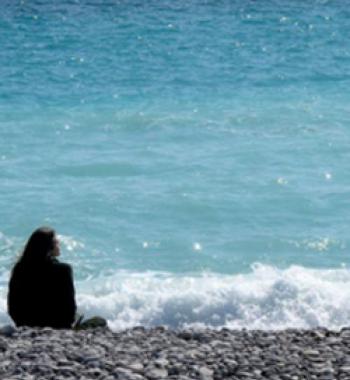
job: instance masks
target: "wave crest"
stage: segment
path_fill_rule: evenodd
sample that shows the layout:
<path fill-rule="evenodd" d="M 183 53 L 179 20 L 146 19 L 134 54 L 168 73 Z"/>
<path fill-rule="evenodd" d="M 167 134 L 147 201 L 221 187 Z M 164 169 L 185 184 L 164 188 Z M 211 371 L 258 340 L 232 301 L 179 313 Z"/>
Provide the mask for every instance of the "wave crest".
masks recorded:
<path fill-rule="evenodd" d="M 220 327 L 258 329 L 307 328 L 321 326 L 337 329 L 348 324 L 350 313 L 350 293 L 346 291 L 350 284 L 350 270 L 346 269 L 321 270 L 311 269 L 295 266 L 283 270 L 263 265 L 257 264 L 252 267 L 252 273 L 231 276 L 207 273 L 199 275 L 178 275 L 167 273 L 156 273 L 152 272 L 136 273 L 121 271 L 107 278 L 100 278 L 93 281 L 78 283 L 78 300 L 81 310 L 88 316 L 96 314 L 101 315 L 108 319 L 110 327 L 115 330 L 141 325 L 147 326 L 164 325 L 172 328 L 201 327 L 222 328 Z"/>

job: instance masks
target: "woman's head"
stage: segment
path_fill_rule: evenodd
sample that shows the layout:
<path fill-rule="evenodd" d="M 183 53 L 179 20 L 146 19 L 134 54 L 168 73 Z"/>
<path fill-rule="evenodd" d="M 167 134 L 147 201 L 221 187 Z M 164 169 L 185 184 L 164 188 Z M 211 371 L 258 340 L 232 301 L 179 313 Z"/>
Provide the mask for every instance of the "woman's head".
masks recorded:
<path fill-rule="evenodd" d="M 59 250 L 59 246 L 55 231 L 51 228 L 47 227 L 40 227 L 34 231 L 27 242 L 22 255 L 20 259 L 21 262 L 43 262 L 50 258 L 50 257 L 59 256 L 60 252 Z"/>

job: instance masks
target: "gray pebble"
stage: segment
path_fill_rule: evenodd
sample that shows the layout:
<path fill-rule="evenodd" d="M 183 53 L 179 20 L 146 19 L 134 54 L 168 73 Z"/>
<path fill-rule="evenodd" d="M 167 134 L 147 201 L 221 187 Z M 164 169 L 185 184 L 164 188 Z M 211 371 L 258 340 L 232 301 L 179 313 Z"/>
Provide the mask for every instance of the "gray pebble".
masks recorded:
<path fill-rule="evenodd" d="M 144 373 L 147 378 L 153 380 L 162 379 L 160 378 L 165 378 L 168 376 L 168 372 L 166 369 L 162 368 L 150 367 L 151 368 L 146 368 Z"/>
<path fill-rule="evenodd" d="M 212 369 L 203 366 L 199 368 L 198 373 L 201 380 L 209 380 L 213 379 L 214 371 Z"/>
<path fill-rule="evenodd" d="M 12 337 L 16 330 L 13 326 L 9 325 L 6 325 L 0 328 L 0 335 L 4 335 L 6 337 Z"/>
<path fill-rule="evenodd" d="M 142 374 L 144 370 L 144 367 L 142 363 L 138 362 L 136 362 L 126 365 L 126 368 L 130 370 L 135 373 L 140 373 Z"/>
<path fill-rule="evenodd" d="M 210 330 L 173 332 L 162 327 L 152 329 L 136 328 L 115 333 L 106 329 L 82 331 L 18 328 L 8 335 L 0 333 L 0 379 L 14 379 L 57 380 L 61 379 L 140 380 L 152 380 L 167 379 L 186 380 L 195 379 L 200 380 L 243 379 L 260 380 L 264 379 L 275 380 L 350 380 L 350 329 L 343 329 L 339 332 L 324 329 L 304 330 L 291 329 L 282 331 L 236 330 L 223 329 L 222 331 Z"/>

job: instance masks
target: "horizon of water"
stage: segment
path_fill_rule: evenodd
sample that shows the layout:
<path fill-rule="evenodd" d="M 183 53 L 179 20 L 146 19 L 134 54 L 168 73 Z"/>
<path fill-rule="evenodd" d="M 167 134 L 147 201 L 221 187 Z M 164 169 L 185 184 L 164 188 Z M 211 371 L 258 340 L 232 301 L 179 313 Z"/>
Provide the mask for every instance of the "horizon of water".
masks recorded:
<path fill-rule="evenodd" d="M 2 216 L 0 223 L 0 322 L 6 322 L 6 292 L 10 269 L 31 232 L 40 225 L 50 225 L 58 231 L 62 248 L 62 260 L 73 265 L 79 309 L 87 315 L 99 314 L 107 318 L 111 327 L 117 329 L 139 325 L 181 327 L 275 328 L 324 326 L 338 329 L 347 324 L 350 310 L 346 289 L 350 281 L 348 258 L 350 216 L 349 131 L 350 96 L 347 90 L 350 82 L 349 13 L 346 4 L 339 1 L 283 2 L 279 0 L 240 1 L 150 1 L 146 3 L 135 1 L 66 1 L 54 4 L 43 1 L 3 3 L 0 16 L 0 37 L 2 48 L 0 59 L 0 205 Z"/>

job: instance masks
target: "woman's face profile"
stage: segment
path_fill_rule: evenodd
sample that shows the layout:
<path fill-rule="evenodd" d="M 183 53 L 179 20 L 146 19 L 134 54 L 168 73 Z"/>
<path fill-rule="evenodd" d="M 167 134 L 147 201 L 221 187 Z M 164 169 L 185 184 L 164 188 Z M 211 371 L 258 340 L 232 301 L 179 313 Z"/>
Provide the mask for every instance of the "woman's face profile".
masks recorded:
<path fill-rule="evenodd" d="M 56 235 L 53 240 L 54 246 L 52 252 L 52 256 L 57 257 L 60 255 L 60 246 L 59 241 Z"/>

